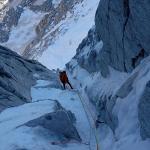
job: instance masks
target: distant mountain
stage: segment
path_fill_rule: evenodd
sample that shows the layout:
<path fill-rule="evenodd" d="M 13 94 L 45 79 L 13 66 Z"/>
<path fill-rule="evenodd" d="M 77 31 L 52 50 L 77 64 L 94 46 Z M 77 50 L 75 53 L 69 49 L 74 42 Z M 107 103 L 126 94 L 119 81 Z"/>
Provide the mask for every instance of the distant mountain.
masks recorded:
<path fill-rule="evenodd" d="M 50 68 L 62 67 L 75 55 L 75 51 L 79 44 L 82 39 L 87 35 L 87 31 L 94 25 L 94 17 L 99 0 L 95 0 L 93 3 L 91 0 L 34 0 L 20 0 L 18 1 L 14 0 L 10 0 L 0 12 L 3 13 L 0 25 L 0 40 L 1 44 L 7 47 L 11 48 L 18 53 L 27 58 L 32 58 L 37 59 L 44 64 L 49 63 L 45 59 L 45 55 L 49 54 L 50 59 L 54 62 Z M 59 53 L 63 54 L 65 50 L 65 57 L 59 55 Z M 56 62 L 56 59 L 61 60 Z M 43 57 L 41 57 L 46 50 Z"/>

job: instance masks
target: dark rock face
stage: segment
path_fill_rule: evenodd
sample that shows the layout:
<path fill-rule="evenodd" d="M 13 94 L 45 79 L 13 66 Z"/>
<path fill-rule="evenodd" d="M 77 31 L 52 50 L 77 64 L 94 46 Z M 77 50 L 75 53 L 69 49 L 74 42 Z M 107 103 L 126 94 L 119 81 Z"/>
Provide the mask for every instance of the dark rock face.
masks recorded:
<path fill-rule="evenodd" d="M 118 119 L 117 117 L 113 115 L 112 111 L 116 103 L 117 98 L 116 96 L 112 97 L 111 97 L 103 96 L 105 97 L 101 97 L 97 99 L 96 106 L 98 112 L 99 112 L 98 116 L 98 120 L 105 123 L 111 128 L 114 133 L 115 133 L 115 129 L 117 128 L 118 124 Z"/>
<path fill-rule="evenodd" d="M 23 11 L 23 8 L 29 5 L 31 2 L 30 3 L 25 0 L 21 0 L 23 1 L 20 3 L 21 4 L 17 6 L 16 9 L 12 7 L 13 8 L 7 8 L 8 10 L 7 9 L 6 14 L 3 19 L 1 23 L 0 24 L 0 42 L 7 42 L 9 39 L 9 35 L 13 26 L 17 26 L 18 23 L 21 15 Z"/>
<path fill-rule="evenodd" d="M 3 21 L 4 22 L 0 23 L 0 34 L 3 36 L 0 36 L 0 42 L 4 42 L 8 41 L 10 32 L 12 27 L 17 25 L 22 12 L 23 12 L 23 9 L 21 7 L 17 7 L 16 11 L 14 8 L 9 9 L 6 13 L 5 18 L 4 16 Z"/>
<path fill-rule="evenodd" d="M 103 48 L 99 55 L 101 62 L 101 58 L 104 61 L 103 66 L 104 64 L 106 68 L 109 65 L 121 71 L 125 71 L 129 72 L 138 65 L 141 59 L 142 59 L 150 53 L 150 34 L 149 30 L 150 22 L 150 8 L 149 10 L 150 4 L 148 0 L 146 0 L 141 2 L 140 0 L 134 1 L 136 0 L 130 0 L 132 1 L 126 0 L 118 0 L 114 1 L 110 0 L 101 0 L 98 8 L 97 11 L 95 19 L 96 26 L 96 30 L 98 38 L 102 40 L 104 44 Z"/>
<path fill-rule="evenodd" d="M 4 47 L 0 46 L 0 111 L 1 111 L 6 108 L 20 105 L 21 104 L 31 101 L 31 97 L 30 93 L 31 89 L 31 86 L 35 84 L 37 78 L 34 77 L 34 73 L 39 75 L 38 79 L 43 79 L 55 81 L 53 82 L 55 83 L 50 85 L 59 88 L 59 82 L 57 78 L 57 75 L 51 71 L 50 71 L 39 63 L 35 61 L 29 60 L 24 59 L 15 53 Z"/>
<path fill-rule="evenodd" d="M 75 57 L 81 67 L 86 69 L 89 73 L 101 71 L 101 74 L 106 78 L 109 74 L 109 66 L 120 71 L 127 72 L 131 72 L 140 62 L 144 58 L 150 54 L 150 34 L 149 30 L 150 22 L 150 4 L 148 0 L 141 1 L 139 0 L 135 1 L 135 0 L 128 1 L 130 0 L 101 0 L 98 7 L 95 18 L 95 29 L 89 34 L 87 38 L 84 39 L 80 45 L 77 50 L 77 54 Z M 86 58 L 79 56 L 78 51 L 81 52 L 90 45 L 91 51 Z M 92 51 L 97 42 L 101 40 L 103 41 L 103 48 L 97 53 Z M 89 40 L 93 36 L 92 42 L 89 44 Z"/>
<path fill-rule="evenodd" d="M 142 96 L 141 96 L 139 104 L 139 109 L 138 114 L 140 123 L 141 131 L 141 135 L 143 139 L 145 139 L 150 138 L 150 80 L 146 85 L 145 89 Z"/>
<path fill-rule="evenodd" d="M 52 1 L 47 0 L 41 5 L 33 5 L 31 6 L 31 10 L 36 11 L 48 12 L 52 10 L 53 8 Z M 36 1 L 37 0 L 35 0 L 35 1 Z"/>
<path fill-rule="evenodd" d="M 21 15 L 23 12 L 25 7 L 32 7 L 33 3 L 37 0 L 21 0 L 19 5 L 17 6 L 15 7 L 17 8 L 11 7 L 10 8 L 6 6 L 4 9 L 7 9 L 5 10 L 6 12 L 6 13 L 2 20 L 2 22 L 0 24 L 0 42 L 7 42 L 9 40 L 9 36 L 12 28 L 13 26 L 17 26 L 18 23 Z M 10 3 L 14 0 L 7 2 Z M 3 11 L 4 11 L 4 10 L 0 10 Z"/>
<path fill-rule="evenodd" d="M 102 48 L 98 47 L 96 47 L 97 43 L 99 42 L 97 37 L 96 35 L 95 28 L 92 28 L 88 33 L 88 35 L 81 43 L 77 49 L 77 52 L 74 58 L 75 59 L 76 59 L 78 63 L 81 67 L 85 69 L 90 73 L 99 71 L 102 66 L 98 65 L 100 64 L 99 61 L 99 55 L 97 51 L 98 51 Z M 81 54 L 87 51 L 86 49 L 90 49 L 90 51 L 85 55 L 87 56 L 83 55 Z M 103 72 L 106 69 L 108 68 L 103 68 Z M 68 63 L 67 65 L 69 65 Z"/>
<path fill-rule="evenodd" d="M 44 128 L 49 130 L 59 136 L 63 136 L 68 140 L 74 139 L 78 141 L 81 141 L 81 139 L 74 125 L 76 119 L 73 113 L 70 111 L 65 110 L 56 100 L 57 107 L 56 105 L 54 112 L 50 113 L 47 114 L 34 120 L 32 120 L 23 125 L 25 125 L 29 127 L 33 127 L 40 126 Z"/>

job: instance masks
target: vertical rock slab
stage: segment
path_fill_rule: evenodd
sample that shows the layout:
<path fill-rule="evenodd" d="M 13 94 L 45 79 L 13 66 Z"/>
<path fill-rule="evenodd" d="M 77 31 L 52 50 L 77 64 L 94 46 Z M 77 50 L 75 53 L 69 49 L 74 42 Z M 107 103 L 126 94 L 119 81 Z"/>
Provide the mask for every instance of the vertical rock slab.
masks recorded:
<path fill-rule="evenodd" d="M 141 96 L 139 104 L 139 109 L 138 113 L 140 124 L 140 129 L 142 138 L 145 139 L 150 138 L 150 80 L 146 85 L 145 89 L 142 96 Z"/>

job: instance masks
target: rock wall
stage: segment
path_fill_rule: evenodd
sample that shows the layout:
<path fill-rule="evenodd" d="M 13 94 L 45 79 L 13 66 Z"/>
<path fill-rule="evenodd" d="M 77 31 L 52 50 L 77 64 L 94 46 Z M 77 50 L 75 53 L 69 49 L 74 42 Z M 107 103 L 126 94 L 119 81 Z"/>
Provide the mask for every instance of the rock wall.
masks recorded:
<path fill-rule="evenodd" d="M 1 13 L 3 14 L 2 21 L 0 23 L 0 41 L 1 43 L 6 42 L 9 40 L 9 36 L 12 28 L 13 26 L 17 26 L 18 23 L 21 15 L 23 12 L 25 7 L 29 7 L 33 4 L 35 0 L 21 0 L 23 1 L 19 1 L 21 2 L 17 4 L 19 5 L 13 7 L 12 5 L 11 7 L 11 3 L 13 3 L 13 1 L 9 1 L 4 8 L 1 9 L 2 12 L 6 12 L 5 13 Z"/>
<path fill-rule="evenodd" d="M 141 135 L 143 139 L 145 139 L 150 138 L 150 81 L 148 81 L 146 85 L 145 89 L 142 96 L 141 96 L 139 104 L 139 110 L 138 114 L 140 123 L 141 131 Z"/>
<path fill-rule="evenodd" d="M 92 52 L 88 56 L 89 62 L 93 64 L 84 63 L 84 57 L 82 60 L 78 60 L 79 64 L 90 72 L 95 72 L 100 70 L 103 76 L 105 77 L 109 75 L 109 70 L 108 65 L 120 71 L 127 72 L 131 72 L 140 62 L 144 58 L 150 54 L 150 34 L 149 30 L 150 22 L 150 4 L 148 0 L 141 1 L 139 0 L 135 1 L 135 0 L 128 1 L 130 0 L 101 0 L 98 7 L 95 18 L 95 30 L 92 35 L 90 33 L 87 38 L 81 43 L 77 51 L 81 51 L 85 47 L 89 45 L 88 41 L 85 42 L 85 40 L 90 38 L 93 36 L 97 36 L 95 38 L 96 41 L 103 41 L 103 48 L 97 53 Z M 90 48 L 93 49 L 93 47 Z"/>
<path fill-rule="evenodd" d="M 35 61 L 29 60 L 24 59 L 15 53 L 4 47 L 0 46 L 0 111 L 1 111 L 6 108 L 16 106 L 31 101 L 31 97 L 30 93 L 31 91 L 31 87 L 35 84 L 37 79 L 43 79 L 52 80 L 53 82 L 52 86 L 55 87 L 60 87 L 59 82 L 57 78 L 57 75 L 51 71 L 50 71 L 39 63 Z"/>
<path fill-rule="evenodd" d="M 150 8 L 149 10 L 150 4 L 148 0 L 141 1 L 139 0 L 135 1 L 135 0 L 128 1 L 130 0 L 120 0 L 116 1 L 110 0 L 101 0 L 101 1 L 97 10 L 96 17 L 95 16 L 96 30 L 99 39 L 101 39 L 104 43 L 103 49 L 102 50 L 99 55 L 104 62 L 102 65 L 106 65 L 104 66 L 110 65 L 116 69 L 129 72 L 133 69 L 138 65 L 140 60 L 142 59 L 150 53 L 150 37 L 149 39 L 150 34 L 149 30 L 150 22 Z M 110 59 L 105 59 L 106 57 Z"/>
<path fill-rule="evenodd" d="M 88 78 L 86 73 L 84 77 L 91 81 L 85 85 L 85 92 L 92 103 L 95 105 L 98 112 L 99 113 L 98 118 L 106 123 L 112 129 L 114 133 L 118 125 L 118 119 L 116 113 L 114 116 L 113 110 L 115 106 L 118 99 L 124 100 L 131 97 L 129 96 L 132 92 L 139 88 L 134 86 L 135 82 L 142 80 L 144 79 L 140 78 L 136 79 L 143 71 L 146 66 L 148 67 L 149 61 L 142 64 L 143 60 L 149 59 L 150 49 L 150 28 L 149 30 L 150 22 L 150 4 L 148 0 L 141 1 L 139 0 L 101 0 L 98 7 L 95 18 L 95 25 L 89 32 L 86 38 L 82 41 L 77 50 L 77 52 L 73 59 L 66 66 L 72 75 L 73 74 L 74 78 L 79 79 L 83 76 L 80 72 L 88 72 Z M 141 135 L 143 139 L 150 138 L 150 134 L 149 115 L 149 83 L 147 84 L 142 97 L 136 97 L 136 101 L 139 101 L 139 106 L 137 111 L 139 115 L 139 123 L 141 127 Z M 111 89 L 104 85 L 106 84 L 110 84 Z M 114 70 L 112 74 L 112 68 L 118 72 L 114 74 Z M 100 76 L 95 79 L 93 78 L 98 74 Z M 150 71 L 146 70 L 145 76 Z M 81 84 L 85 84 L 85 81 L 81 82 Z M 135 73 L 130 74 L 133 70 Z M 117 76 L 118 80 L 114 80 Z M 139 70 L 137 72 L 134 70 Z M 123 78 L 124 74 L 126 76 Z M 116 85 L 113 83 L 118 83 Z M 139 67 L 140 69 L 136 69 Z M 135 105 L 137 105 L 135 101 Z"/>

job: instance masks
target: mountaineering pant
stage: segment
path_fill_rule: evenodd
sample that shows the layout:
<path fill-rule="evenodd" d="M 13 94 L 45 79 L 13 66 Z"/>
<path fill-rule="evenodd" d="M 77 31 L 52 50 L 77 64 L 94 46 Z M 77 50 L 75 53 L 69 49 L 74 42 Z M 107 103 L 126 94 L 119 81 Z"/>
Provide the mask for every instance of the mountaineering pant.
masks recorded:
<path fill-rule="evenodd" d="M 73 89 L 73 88 L 69 81 L 65 82 L 67 83 L 63 83 L 64 90 L 65 89 L 66 89 L 65 85 L 68 84 L 69 84 L 70 88 Z"/>

